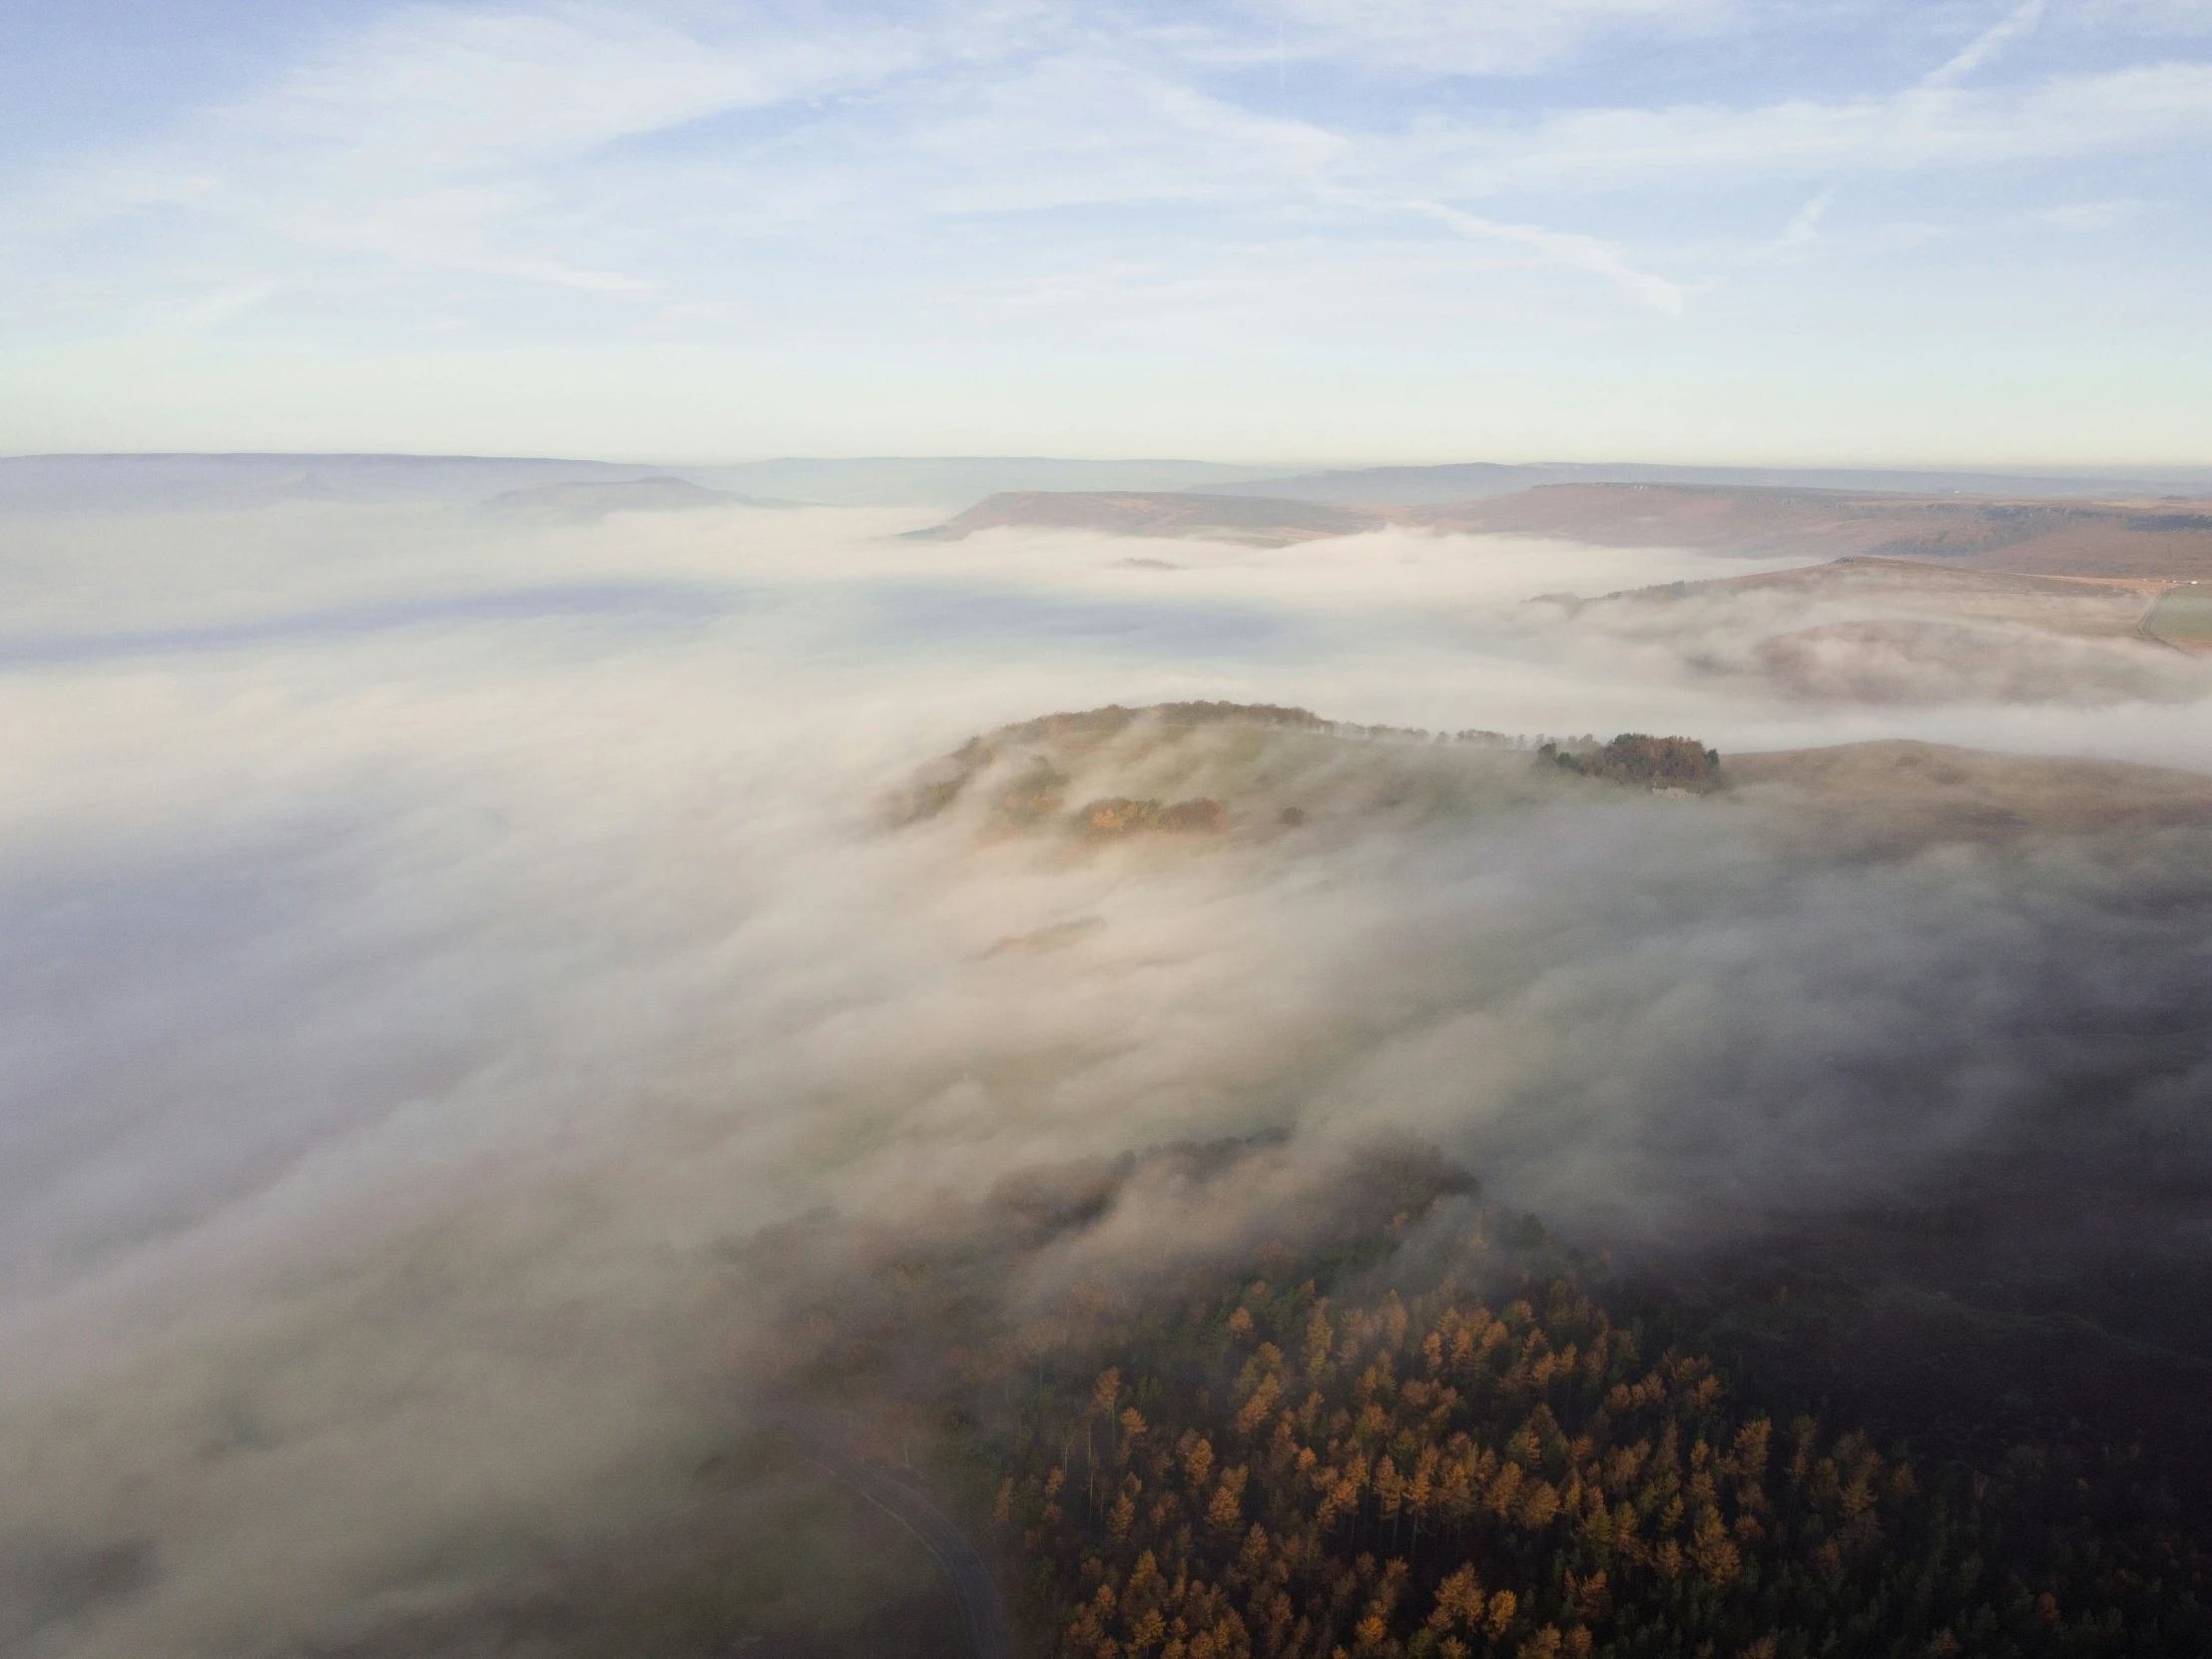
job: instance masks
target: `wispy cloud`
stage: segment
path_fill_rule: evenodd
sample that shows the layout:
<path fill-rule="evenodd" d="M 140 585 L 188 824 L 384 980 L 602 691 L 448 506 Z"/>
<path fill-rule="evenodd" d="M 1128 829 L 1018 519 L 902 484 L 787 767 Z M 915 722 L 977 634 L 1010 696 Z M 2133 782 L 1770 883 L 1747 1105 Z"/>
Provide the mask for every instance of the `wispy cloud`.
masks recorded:
<path fill-rule="evenodd" d="M 1919 47 L 1912 78 L 1846 27 L 1866 3 L 1749 8 L 1737 0 L 1560 0 L 1509 9 L 1424 0 L 1241 0 L 1205 9 L 1064 0 L 786 1 L 717 9 L 666 0 L 621 7 L 519 0 L 506 5 L 404 5 L 339 28 L 245 90 L 232 87 L 153 133 L 104 130 L 68 161 L 0 166 L 0 324 L 41 343 L 109 341 L 205 312 L 235 343 L 263 327 L 252 285 L 281 282 L 283 324 L 356 342 L 420 341 L 434 320 L 544 355 L 627 330 L 846 353 L 857 378 L 931 356 L 911 321 L 1006 302 L 1001 335 L 1052 317 L 1070 346 L 1126 346 L 1150 298 L 1182 320 L 1152 332 L 1158 349 L 1189 355 L 1233 334 L 1309 327 L 1316 294 L 1350 294 L 1327 337 L 1403 350 L 1400 322 L 1454 283 L 1463 320 L 1540 309 L 1561 330 L 1606 328 L 1621 310 L 1712 315 L 1773 278 L 1752 269 L 1815 241 L 1845 179 L 1865 224 L 1948 224 L 1968 179 L 1990 224 L 2047 211 L 2027 169 L 2067 163 L 2067 197 L 2195 200 L 2194 159 L 2212 137 L 2212 66 L 2172 52 L 2188 5 L 2138 7 L 2054 72 L 2056 34 L 2076 42 L 2111 10 L 1992 4 L 1971 39 Z M 1906 263 L 1896 236 L 1854 241 L 1863 276 Z M 1236 310 L 1239 329 L 1183 328 Z M 911 367 L 935 392 L 941 364 Z"/>
<path fill-rule="evenodd" d="M 255 309 L 285 286 L 281 278 L 266 277 L 221 285 L 193 296 L 159 301 L 153 309 L 164 324 L 195 330 L 214 327 Z"/>
<path fill-rule="evenodd" d="M 1923 87 L 1948 86 L 1962 80 L 1980 68 L 2013 40 L 2034 31 L 2046 7 L 2046 0 L 2022 0 L 2011 11 L 1976 37 L 1950 59 L 1925 77 L 1921 83 Z"/>
<path fill-rule="evenodd" d="M 2131 199 L 2108 200 L 2063 204 L 2040 210 L 2028 216 L 2030 224 L 2071 231 L 2095 231 L 2108 229 L 2141 215 L 2150 205 L 2142 201 Z"/>
<path fill-rule="evenodd" d="M 1192 207 L 1327 219 L 1332 201 L 1445 201 L 1560 189 L 1600 190 L 1670 180 L 1692 186 L 1848 170 L 1900 173 L 2101 153 L 2212 136 L 2212 65 L 2168 62 L 1975 91 L 1956 84 L 2037 23 L 2042 0 L 2028 0 L 1912 89 L 1858 98 L 1567 108 L 1526 121 L 1503 115 L 1374 128 L 1260 110 L 1178 76 L 1154 29 L 1106 36 L 1046 7 L 1018 14 L 1016 29 L 982 37 L 924 9 L 903 29 L 826 14 L 772 27 L 755 15 L 725 39 L 602 10 L 397 13 L 150 147 L 88 164 L 48 193 L 70 224 L 157 213 L 229 225 L 228 236 L 616 295 L 680 289 L 676 269 L 728 257 L 727 237 L 840 234 L 849 226 L 1116 207 Z M 1449 40 L 1557 40 L 1618 28 L 1708 26 L 1721 13 L 1713 4 L 1615 0 L 1534 8 L 1513 27 L 1419 0 L 1360 11 L 1327 0 L 1285 0 L 1287 22 L 1305 40 L 1354 31 L 1381 60 L 1420 42 L 1447 63 Z M 1606 277 L 1656 309 L 1679 309 L 1681 286 L 1641 272 L 1620 239 L 1550 233 L 1513 216 L 1456 221 L 1460 233 L 1519 245 Z M 1828 196 L 1783 232 L 1782 248 L 1812 236 Z M 715 122 L 771 111 L 772 127 L 722 133 Z M 1360 235 L 1358 211 L 1337 232 Z"/>
<path fill-rule="evenodd" d="M 1840 187 L 1831 186 L 1820 191 L 1807 201 L 1775 237 L 1755 251 L 1753 260 L 1770 258 L 1807 245 L 1816 240 L 1819 226 L 1833 205 Z"/>
<path fill-rule="evenodd" d="M 432 171 L 577 155 L 605 144 L 730 111 L 768 107 L 872 84 L 924 59 L 933 43 L 922 32 L 859 19 L 746 16 L 728 38 L 718 38 L 603 6 L 474 11 L 408 6 L 288 71 L 266 91 L 215 113 L 214 127 L 253 139 L 324 147 L 323 160 L 363 154 Z"/>
<path fill-rule="evenodd" d="M 1431 218 L 1468 237 L 1493 241 L 1531 250 L 1548 262 L 1604 278 L 1639 303 L 1665 315 L 1681 315 L 1687 292 L 1681 285 L 1631 266 L 1619 247 L 1597 238 L 1526 225 L 1497 222 L 1432 202 L 1410 201 L 1402 205 L 1407 211 Z"/>
<path fill-rule="evenodd" d="M 227 224 L 230 243 L 266 236 L 303 252 L 362 254 L 610 295 L 643 292 L 655 283 L 546 247 L 531 220 L 567 194 L 560 171 L 615 146 L 718 116 L 805 101 L 875 83 L 920 61 L 926 46 L 920 32 L 886 26 L 769 27 L 755 19 L 731 39 L 717 39 L 601 7 L 473 11 L 411 6 L 334 41 L 251 96 L 214 107 L 153 145 L 90 159 L 33 196 L 31 218 L 53 229 L 169 210 Z"/>
<path fill-rule="evenodd" d="M 1859 168 L 1898 174 L 2103 154 L 2212 136 L 2212 64 L 2170 63 L 2045 80 L 2027 87 L 1978 91 L 1949 87 L 1918 88 L 1887 96 L 1839 100 L 1792 99 L 1741 108 L 1717 105 L 1572 110 L 1527 127 L 1423 133 L 1413 140 L 1424 163 L 1448 174 L 1463 192 L 1570 188 L 1607 189 L 1667 179 L 1703 185 Z"/>
<path fill-rule="evenodd" d="M 1702 33 L 1719 27 L 1739 9 L 1733 0 L 1538 0 L 1516 5 L 1468 5 L 1459 0 L 1248 0 L 1242 10 L 1257 24 L 1278 28 L 1284 49 L 1298 57 L 1420 76 L 1532 74 L 1624 34 L 1654 36 Z"/>
<path fill-rule="evenodd" d="M 2212 34 L 2212 0 L 2091 0 L 2086 9 L 2092 21 L 2098 25 L 2117 24 L 2158 32 L 2185 35 Z"/>

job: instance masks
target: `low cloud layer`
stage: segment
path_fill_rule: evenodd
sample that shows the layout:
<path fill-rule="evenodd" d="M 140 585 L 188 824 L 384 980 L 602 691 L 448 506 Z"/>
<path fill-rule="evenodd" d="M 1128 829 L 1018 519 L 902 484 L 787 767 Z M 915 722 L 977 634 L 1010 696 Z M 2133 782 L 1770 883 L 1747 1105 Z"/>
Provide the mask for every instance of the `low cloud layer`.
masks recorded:
<path fill-rule="evenodd" d="M 1642 589 L 1589 604 L 1568 596 L 1534 606 L 1534 616 L 1617 643 L 1668 651 L 1689 674 L 1744 681 L 1755 696 L 1832 709 L 1852 705 L 2088 707 L 2197 704 L 2212 692 L 2212 660 L 2157 638 L 2150 623 L 2160 587 L 1991 575 L 1894 559 L 1844 559 L 1792 574 Z"/>
<path fill-rule="evenodd" d="M 1887 707 L 1698 670 L 1668 645 L 1555 622 L 1523 600 L 1741 571 L 1684 556 L 1388 535 L 1276 551 L 1007 535 L 917 549 L 893 514 L 717 512 L 532 533 L 422 510 L 282 508 L 260 514 L 23 526 L 0 678 L 16 784 L 0 811 L 7 1105 L 0 1128 L 0 1637 L 33 1654 L 270 1653 L 457 1591 L 553 1545 L 655 1514 L 739 1417 L 731 1386 L 761 1332 L 740 1263 L 763 1228 L 805 1217 L 894 1219 L 1040 1164 L 1209 1137 L 1272 1134 L 1288 1177 L 1379 1143 L 1436 1145 L 1509 1201 L 1623 1248 L 1688 1248 L 1925 1185 L 2064 1131 L 2093 1170 L 2128 1172 L 2151 1146 L 2178 1226 L 2202 1177 L 2211 897 L 2201 829 L 1867 851 L 1777 794 L 1692 802 L 1530 782 L 1527 754 L 1432 743 L 1130 743 L 1085 759 L 1079 791 L 1213 795 L 1230 814 L 1221 836 L 1094 846 L 992 828 L 983 794 L 924 825 L 887 829 L 882 798 L 969 735 L 1049 710 L 1189 698 L 1303 704 L 1344 720 L 1524 734 L 1678 730 L 1738 750 L 1897 735 L 2212 767 L 2203 701 L 2010 703 L 1970 681 L 1942 698 Z M 1154 1202 L 1106 1218 L 1085 1249 L 1126 1257 L 1243 1223 Z"/>

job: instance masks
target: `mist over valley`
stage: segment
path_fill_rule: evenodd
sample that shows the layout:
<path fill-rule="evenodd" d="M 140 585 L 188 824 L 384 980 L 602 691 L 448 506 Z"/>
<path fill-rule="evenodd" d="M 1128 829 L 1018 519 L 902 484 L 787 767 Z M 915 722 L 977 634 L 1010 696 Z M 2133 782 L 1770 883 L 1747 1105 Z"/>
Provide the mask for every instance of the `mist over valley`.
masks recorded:
<path fill-rule="evenodd" d="M 2201 1659 L 2212 1652 L 2212 42 L 2204 0 L 992 2 L 84 0 L 0 9 L 0 1659 Z"/>
<path fill-rule="evenodd" d="M 957 541 L 912 540 L 927 511 L 573 495 L 635 481 L 498 476 L 475 493 L 14 511 L 0 665 L 15 767 L 4 819 L 9 1108 L 0 1125 L 0 1642 L 25 1654 L 962 1653 L 972 1640 L 912 1501 L 973 1547 L 1021 1644 L 1042 1644 L 1177 1535 L 1143 1444 L 1060 1415 L 1118 1367 L 1132 1411 L 1168 1424 L 1253 1394 L 1171 1333 L 1297 1351 L 1316 1308 L 1506 1306 L 1575 1279 L 1546 1341 L 1591 1353 L 1601 1304 L 1653 1362 L 1672 1343 L 1726 1375 L 1731 1427 L 1808 1411 L 1942 1485 L 1957 1466 L 2041 1503 L 2010 1459 L 2146 1446 L 2166 1508 L 2106 1529 L 2111 1549 L 2188 1548 L 2207 1484 L 2205 1005 L 2212 988 L 2212 733 L 2202 659 L 2138 630 L 2154 594 L 1914 563 L 1599 545 L 1392 524 L 1280 545 L 1011 522 Z M 1183 1641 L 1234 1622 L 1253 1652 L 1382 1595 L 1376 1489 L 1297 1522 L 1255 1450 L 1236 1528 L 1207 1530 L 1221 1482 L 1197 1481 Z M 1826 1522 L 1767 1516 L 1685 1617 L 1756 1621 L 1755 1579 L 1816 1623 L 1933 1514 L 1900 1494 L 1881 1544 L 1839 1531 L 1834 1566 L 1791 1567 Z M 1551 1520 L 1506 1504 L 1485 1573 L 1527 1604 L 1427 1640 L 1587 1640 L 1617 1615 L 1538 1591 Z M 1257 1524 L 1271 1540 L 1313 1536 L 1318 1600 L 1271 1630 L 1271 1567 L 1234 1564 Z M 1268 1386 L 1327 1414 L 1367 1362 L 1323 1356 Z M 1608 1548 L 1623 1609 L 1665 1570 L 1658 1534 Z M 545 512 L 478 511 L 507 488 L 558 490 Z M 1411 1584 L 1429 1597 L 1457 1559 L 1414 1553 Z M 2127 1602 L 2190 1641 L 2180 1602 Z M 1997 1567 L 1954 1616 L 2010 1594 Z M 2087 1616 L 2120 1592 L 2065 1578 Z"/>

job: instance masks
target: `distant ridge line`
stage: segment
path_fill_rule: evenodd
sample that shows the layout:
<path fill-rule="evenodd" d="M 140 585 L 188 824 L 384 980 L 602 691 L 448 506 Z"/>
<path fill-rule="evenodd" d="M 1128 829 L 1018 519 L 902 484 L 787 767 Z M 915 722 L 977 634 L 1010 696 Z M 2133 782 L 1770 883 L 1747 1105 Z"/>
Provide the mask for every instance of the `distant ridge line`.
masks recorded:
<path fill-rule="evenodd" d="M 2189 497 L 2212 496 L 2212 468 L 2028 468 L 2017 471 L 1960 469 L 1680 466 L 1645 463 L 1525 463 L 1468 462 L 1428 466 L 1389 466 L 1332 470 L 1194 486 L 1196 493 L 1266 497 L 1372 507 L 1415 507 L 1481 499 L 1552 485 L 1576 484 L 1701 486 L 1710 488 L 1843 490 L 1886 494 L 1974 495 L 2079 498 L 2176 493 Z"/>

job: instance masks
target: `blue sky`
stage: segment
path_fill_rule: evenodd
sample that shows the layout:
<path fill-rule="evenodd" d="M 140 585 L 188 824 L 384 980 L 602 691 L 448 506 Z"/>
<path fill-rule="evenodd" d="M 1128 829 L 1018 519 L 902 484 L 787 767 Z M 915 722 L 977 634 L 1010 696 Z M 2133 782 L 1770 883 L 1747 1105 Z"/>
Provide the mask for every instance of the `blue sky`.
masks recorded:
<path fill-rule="evenodd" d="M 2212 459 L 2212 0 L 1248 0 L 1241 2 L 380 6 L 349 0 L 80 0 L 10 9 L 0 47 L 0 451 L 245 448 L 528 452 L 707 461 L 786 453 L 1183 454 L 1251 462 L 1536 458 L 1962 463 L 2203 463 Z"/>

